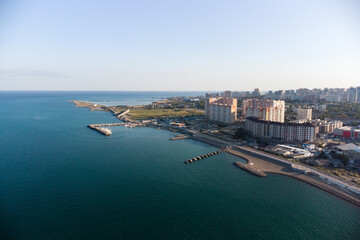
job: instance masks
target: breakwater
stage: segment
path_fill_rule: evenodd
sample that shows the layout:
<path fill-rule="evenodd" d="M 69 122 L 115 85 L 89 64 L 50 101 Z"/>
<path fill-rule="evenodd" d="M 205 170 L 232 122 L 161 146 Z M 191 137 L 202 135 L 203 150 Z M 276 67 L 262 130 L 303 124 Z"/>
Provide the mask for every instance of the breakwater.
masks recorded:
<path fill-rule="evenodd" d="M 88 127 L 97 131 L 107 136 L 111 135 L 112 133 L 113 132 L 109 129 L 104 127 L 104 125 L 98 126 L 100 125 L 88 125 Z"/>
<path fill-rule="evenodd" d="M 187 135 L 182 135 L 184 134 L 180 135 L 175 136 L 177 137 L 171 138 L 169 139 L 171 140 L 176 140 L 187 139 L 190 137 Z"/>
<path fill-rule="evenodd" d="M 202 159 L 215 155 L 222 153 L 222 152 L 226 151 L 226 149 L 222 149 L 220 150 L 206 154 L 192 158 L 184 162 L 184 163 L 188 164 L 196 161 Z"/>
<path fill-rule="evenodd" d="M 240 162 L 235 162 L 234 165 L 240 168 L 249 172 L 250 173 L 260 177 L 266 177 L 267 175 L 265 173 L 258 169 L 253 168 L 251 165 L 242 163 Z"/>
<path fill-rule="evenodd" d="M 126 124 L 124 123 L 108 123 L 104 124 L 92 124 L 87 126 L 91 128 L 96 127 L 104 127 L 119 126 Z"/>

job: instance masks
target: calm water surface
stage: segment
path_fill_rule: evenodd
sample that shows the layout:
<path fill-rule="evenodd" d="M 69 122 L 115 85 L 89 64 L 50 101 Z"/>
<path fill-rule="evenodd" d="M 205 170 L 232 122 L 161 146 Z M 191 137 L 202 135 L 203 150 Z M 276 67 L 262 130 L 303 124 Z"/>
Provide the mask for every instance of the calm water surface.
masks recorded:
<path fill-rule="evenodd" d="M 271 175 L 266 178 L 258 178 L 234 167 L 232 163 L 240 159 L 225 153 L 188 165 L 182 162 L 188 158 L 215 150 L 215 147 L 191 140 L 169 141 L 175 134 L 168 131 L 145 128 L 112 127 L 113 135 L 106 137 L 87 128 L 86 125 L 94 123 L 117 122 L 111 114 L 103 112 L 91 112 L 84 108 L 76 108 L 66 101 L 75 99 L 82 100 L 92 99 L 127 104 L 169 96 L 197 95 L 197 93 L 151 92 L 0 92 L 0 239 L 360 239 L 360 209 L 344 201 L 299 181 L 279 175 Z"/>

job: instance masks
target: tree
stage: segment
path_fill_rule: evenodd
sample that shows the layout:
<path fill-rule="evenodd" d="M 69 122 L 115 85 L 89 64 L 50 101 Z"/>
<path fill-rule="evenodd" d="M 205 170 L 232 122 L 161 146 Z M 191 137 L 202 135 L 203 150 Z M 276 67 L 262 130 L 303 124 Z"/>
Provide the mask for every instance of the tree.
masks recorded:
<path fill-rule="evenodd" d="M 237 139 L 245 140 L 247 139 L 246 134 L 247 136 L 247 131 L 243 128 L 238 128 L 235 133 L 234 138 Z"/>
<path fill-rule="evenodd" d="M 322 159 L 328 159 L 328 157 L 325 153 L 325 152 L 322 151 L 319 155 L 318 157 Z"/>
<path fill-rule="evenodd" d="M 348 156 L 347 156 L 343 154 L 334 154 L 331 156 L 335 159 L 338 159 L 342 161 L 343 165 L 346 166 L 348 164 L 349 160 Z"/>

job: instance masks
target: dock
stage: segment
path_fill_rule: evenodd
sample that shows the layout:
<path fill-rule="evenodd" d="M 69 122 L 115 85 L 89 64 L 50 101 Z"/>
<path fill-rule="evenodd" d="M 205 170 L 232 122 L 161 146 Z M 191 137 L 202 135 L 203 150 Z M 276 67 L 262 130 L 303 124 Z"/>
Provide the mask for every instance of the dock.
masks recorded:
<path fill-rule="evenodd" d="M 266 177 L 267 175 L 259 169 L 253 168 L 250 164 L 246 164 L 239 162 L 234 162 L 234 165 L 242 169 L 247 171 L 252 174 L 259 177 Z"/>
<path fill-rule="evenodd" d="M 199 156 L 192 158 L 184 162 L 184 163 L 188 164 L 196 161 L 202 159 L 215 155 L 219 154 L 227 150 L 227 148 L 226 148 L 213 152 Z"/>
<path fill-rule="evenodd" d="M 125 123 L 108 123 L 104 124 L 92 124 L 87 126 L 91 128 L 97 127 L 101 127 L 99 128 L 104 127 L 118 126 L 125 125 Z"/>

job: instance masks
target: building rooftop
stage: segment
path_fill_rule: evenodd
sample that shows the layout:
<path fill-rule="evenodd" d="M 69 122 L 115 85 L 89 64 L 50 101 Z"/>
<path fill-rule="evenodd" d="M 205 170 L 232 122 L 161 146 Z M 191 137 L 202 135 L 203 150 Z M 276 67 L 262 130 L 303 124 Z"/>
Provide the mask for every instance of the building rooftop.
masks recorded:
<path fill-rule="evenodd" d="M 360 149 L 359 146 L 352 143 L 347 143 L 349 144 L 344 144 L 336 146 L 336 148 L 341 150 L 344 151 L 352 150 L 356 149 Z"/>
<path fill-rule="evenodd" d="M 245 118 L 247 119 L 254 122 L 266 123 L 280 125 L 297 126 L 304 126 L 315 127 L 314 124 L 310 123 L 311 122 L 299 123 L 287 123 L 275 122 L 271 121 L 259 120 L 258 118 L 254 117 L 247 117 L 249 118 Z"/>
<path fill-rule="evenodd" d="M 360 131 L 360 128 L 358 127 L 345 126 L 340 128 L 339 129 L 347 131 L 352 131 L 352 130 L 356 131 Z"/>

